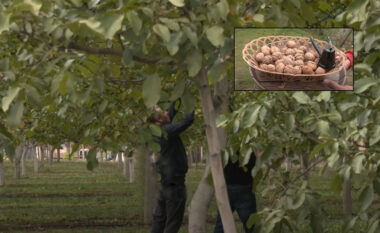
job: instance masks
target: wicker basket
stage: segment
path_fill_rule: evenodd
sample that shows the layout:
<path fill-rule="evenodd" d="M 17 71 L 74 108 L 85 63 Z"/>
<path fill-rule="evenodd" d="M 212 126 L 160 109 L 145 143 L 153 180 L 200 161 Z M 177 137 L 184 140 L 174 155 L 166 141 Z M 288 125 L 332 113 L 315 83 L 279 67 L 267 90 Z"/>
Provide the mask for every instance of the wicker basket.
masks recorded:
<path fill-rule="evenodd" d="M 261 37 L 250 42 L 246 44 L 242 52 L 243 58 L 247 63 L 250 66 L 260 72 L 263 72 L 268 79 L 268 81 L 284 81 L 291 82 L 295 81 L 308 82 L 313 82 L 323 80 L 326 75 L 330 75 L 335 74 L 341 71 L 344 67 L 346 57 L 344 53 L 335 47 L 334 46 L 336 56 L 340 56 L 342 59 L 338 62 L 336 62 L 336 66 L 325 74 L 292 74 L 267 71 L 260 68 L 258 63 L 255 58 L 257 51 L 260 51 L 262 46 L 266 45 L 269 47 L 274 44 L 276 46 L 281 49 L 281 48 L 285 47 L 288 40 L 292 40 L 296 42 L 297 46 L 296 47 L 303 45 L 310 49 L 314 50 L 310 38 L 303 37 L 285 36 L 270 36 L 266 37 Z M 327 42 L 315 39 L 316 43 L 323 49 L 324 47 L 329 46 Z"/>

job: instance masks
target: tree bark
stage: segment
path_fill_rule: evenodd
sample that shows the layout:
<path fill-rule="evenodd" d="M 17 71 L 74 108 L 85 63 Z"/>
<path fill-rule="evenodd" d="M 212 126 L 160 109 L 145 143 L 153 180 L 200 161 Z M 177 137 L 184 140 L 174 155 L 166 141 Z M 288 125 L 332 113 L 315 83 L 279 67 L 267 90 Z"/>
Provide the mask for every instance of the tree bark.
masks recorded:
<path fill-rule="evenodd" d="M 0 187 L 4 186 L 5 184 L 5 170 L 3 160 L 4 162 L 4 157 L 5 157 L 3 153 L 0 153 Z"/>
<path fill-rule="evenodd" d="M 147 156 L 145 160 L 145 180 L 144 201 L 144 224 L 148 225 L 152 224 L 153 218 L 153 212 L 154 212 L 157 200 L 157 196 L 159 188 L 158 179 L 157 173 L 156 173 L 152 159 L 152 154 L 151 152 L 147 152 L 145 156 Z"/>
<path fill-rule="evenodd" d="M 134 167 L 135 167 L 134 161 L 134 157 L 129 157 L 131 158 L 128 158 L 129 176 L 129 182 L 132 183 L 134 182 L 135 178 L 135 171 Z"/>
<path fill-rule="evenodd" d="M 20 164 L 22 155 L 24 151 L 24 143 L 22 143 L 16 147 L 14 158 L 14 168 L 15 166 L 14 172 L 16 180 L 21 178 L 21 169 Z"/>
<path fill-rule="evenodd" d="M 123 169 L 123 174 L 127 179 L 129 176 L 129 158 L 123 153 L 124 154 Z"/>
<path fill-rule="evenodd" d="M 32 152 L 34 163 L 34 173 L 38 173 L 39 164 L 38 159 L 39 155 L 38 157 L 38 152 L 39 150 L 37 145 L 36 147 L 34 147 Z"/>
<path fill-rule="evenodd" d="M 343 212 L 346 217 L 351 217 L 352 215 L 352 205 L 351 186 L 351 176 L 345 177 L 344 175 L 343 192 Z M 343 159 L 343 163 L 347 163 L 347 157 L 344 157 Z"/>
<path fill-rule="evenodd" d="M 44 146 L 40 145 L 42 146 L 39 146 L 39 152 L 41 164 L 40 163 L 40 168 L 44 167 L 45 161 L 45 156 L 46 158 L 45 154 L 46 150 L 45 150 Z"/>
<path fill-rule="evenodd" d="M 206 133 L 208 145 L 209 153 L 209 159 L 215 191 L 218 208 L 220 213 L 223 225 L 224 231 L 230 233 L 236 233 L 236 229 L 228 197 L 224 175 L 223 170 L 222 162 L 220 154 L 223 145 L 220 138 L 219 139 L 218 130 L 216 126 L 216 114 L 214 105 L 219 99 L 213 102 L 210 87 L 208 81 L 207 72 L 203 66 L 197 79 L 200 85 L 200 92 L 202 107 L 204 115 L 204 119 L 206 127 Z M 225 129 L 219 129 L 220 132 Z"/>
<path fill-rule="evenodd" d="M 26 177 L 26 160 L 27 154 L 29 150 L 29 146 L 30 145 L 26 144 L 24 146 L 23 152 L 21 156 L 21 177 Z"/>
<path fill-rule="evenodd" d="M 121 170 L 123 167 L 123 158 L 121 157 L 123 157 L 121 152 L 118 152 L 117 155 L 118 166 Z"/>
<path fill-rule="evenodd" d="M 206 233 L 207 219 L 208 215 L 208 211 L 214 192 L 213 187 L 208 184 L 207 179 L 210 173 L 210 168 L 209 164 L 207 164 L 202 178 L 193 196 L 188 208 L 189 218 L 189 233 Z"/>
<path fill-rule="evenodd" d="M 61 157 L 60 152 L 60 148 L 57 148 L 57 162 L 60 162 L 60 158 L 61 160 L 60 155 Z"/>
<path fill-rule="evenodd" d="M 50 148 L 49 159 L 50 157 L 49 161 L 49 165 L 52 165 L 54 158 L 54 150 L 55 150 L 53 146 L 49 146 Z"/>

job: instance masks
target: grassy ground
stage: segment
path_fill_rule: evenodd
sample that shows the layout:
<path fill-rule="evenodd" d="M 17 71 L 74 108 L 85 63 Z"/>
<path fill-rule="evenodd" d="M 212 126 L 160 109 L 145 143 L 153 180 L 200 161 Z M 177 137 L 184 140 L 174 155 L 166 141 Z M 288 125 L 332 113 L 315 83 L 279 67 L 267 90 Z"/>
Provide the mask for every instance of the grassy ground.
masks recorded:
<path fill-rule="evenodd" d="M 6 186 L 0 189 L 0 232 L 52 232 L 56 233 L 76 232 L 115 233 L 119 232 L 142 233 L 149 232 L 149 226 L 144 226 L 142 221 L 143 213 L 143 194 L 138 182 L 131 184 L 123 177 L 116 163 L 108 162 L 101 163 L 99 167 L 93 172 L 87 171 L 84 162 L 66 162 L 56 163 L 51 166 L 45 165 L 38 174 L 32 174 L 32 163 L 28 163 L 28 177 L 18 180 L 14 180 L 11 162 L 5 162 L 6 172 Z M 330 178 L 320 177 L 313 173 L 311 177 L 311 183 L 314 189 L 322 193 L 324 202 L 323 209 L 324 225 L 329 233 L 340 233 L 343 222 L 341 212 L 341 199 L 339 195 L 331 193 L 327 188 Z M 187 184 L 189 202 L 202 175 L 203 168 L 190 168 L 188 175 Z M 216 205 L 214 200 L 209 211 L 208 232 L 212 232 L 216 216 Z M 266 184 L 261 184 L 257 190 L 258 208 L 264 208 L 271 201 L 261 195 L 261 191 Z M 358 233 L 362 232 L 363 224 L 359 223 L 352 232 Z M 243 232 L 241 223 L 237 220 L 238 232 Z M 306 224 L 301 232 L 312 232 Z M 187 226 L 185 222 L 180 233 L 187 232 Z M 353 198 L 357 199 L 357 193 L 354 189 Z M 185 218 L 186 223 L 188 214 L 186 209 Z M 358 208 L 356 201 L 353 210 Z"/>
<path fill-rule="evenodd" d="M 286 28 L 242 28 L 238 29 L 235 29 L 235 90 L 258 90 L 258 87 L 256 87 L 254 82 L 251 77 L 248 68 L 248 64 L 243 60 L 242 55 L 242 51 L 245 45 L 251 41 L 260 37 L 267 36 L 275 36 L 279 35 L 294 36 L 299 36 L 308 37 L 313 36 L 314 38 L 327 41 L 327 36 L 330 36 L 334 45 L 341 49 L 343 51 L 350 49 L 352 49 L 353 43 L 353 34 L 351 34 L 344 44 L 340 46 L 343 40 L 349 29 L 333 29 L 324 29 L 321 31 L 318 29 L 287 28 Z M 347 76 L 346 85 L 353 85 L 353 74 L 351 70 L 347 72 Z"/>

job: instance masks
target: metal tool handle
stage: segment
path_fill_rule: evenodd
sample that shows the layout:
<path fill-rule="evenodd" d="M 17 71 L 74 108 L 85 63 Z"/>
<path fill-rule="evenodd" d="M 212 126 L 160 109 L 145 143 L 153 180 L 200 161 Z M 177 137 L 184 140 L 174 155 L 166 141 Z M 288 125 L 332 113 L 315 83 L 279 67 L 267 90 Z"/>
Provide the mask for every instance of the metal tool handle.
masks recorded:
<path fill-rule="evenodd" d="M 315 41 L 312 36 L 310 38 L 313 46 L 316 50 L 318 53 L 320 57 L 322 53 L 322 52 L 319 46 Z"/>
<path fill-rule="evenodd" d="M 331 51 L 333 47 L 332 42 L 329 36 L 328 38 L 328 42 L 329 50 Z"/>

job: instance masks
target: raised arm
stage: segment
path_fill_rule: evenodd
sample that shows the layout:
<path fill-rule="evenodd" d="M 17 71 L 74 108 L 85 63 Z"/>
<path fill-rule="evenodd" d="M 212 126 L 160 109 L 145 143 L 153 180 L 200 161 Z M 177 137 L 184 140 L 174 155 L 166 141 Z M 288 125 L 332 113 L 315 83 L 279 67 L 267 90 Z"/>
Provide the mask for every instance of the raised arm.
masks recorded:
<path fill-rule="evenodd" d="M 193 112 L 185 115 L 184 119 L 183 119 L 178 122 L 172 124 L 168 124 L 164 126 L 163 125 L 163 130 L 165 130 L 168 134 L 168 136 L 172 135 L 179 134 L 185 130 L 193 123 L 194 119 L 194 110 Z"/>

